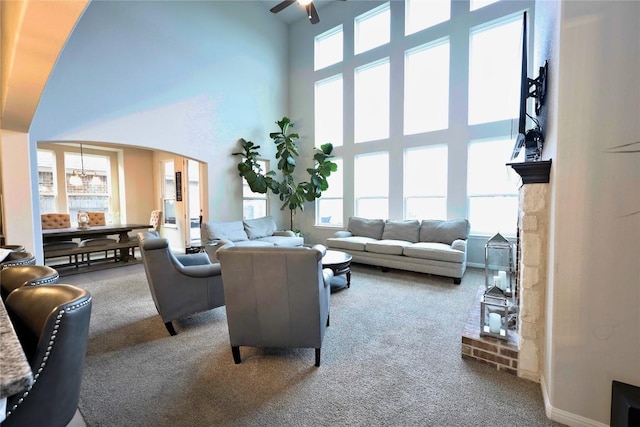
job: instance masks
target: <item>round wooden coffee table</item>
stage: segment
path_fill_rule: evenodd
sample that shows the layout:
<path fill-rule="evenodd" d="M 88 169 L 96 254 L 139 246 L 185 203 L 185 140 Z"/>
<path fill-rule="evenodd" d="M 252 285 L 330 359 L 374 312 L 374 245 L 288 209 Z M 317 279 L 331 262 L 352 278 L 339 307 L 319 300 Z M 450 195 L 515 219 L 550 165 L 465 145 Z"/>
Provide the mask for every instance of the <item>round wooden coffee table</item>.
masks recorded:
<path fill-rule="evenodd" d="M 347 253 L 334 250 L 327 250 L 326 253 L 322 259 L 322 264 L 323 268 L 328 268 L 332 270 L 334 274 L 334 277 L 331 282 L 331 290 L 334 291 L 350 287 L 351 272 L 350 267 L 352 257 Z"/>

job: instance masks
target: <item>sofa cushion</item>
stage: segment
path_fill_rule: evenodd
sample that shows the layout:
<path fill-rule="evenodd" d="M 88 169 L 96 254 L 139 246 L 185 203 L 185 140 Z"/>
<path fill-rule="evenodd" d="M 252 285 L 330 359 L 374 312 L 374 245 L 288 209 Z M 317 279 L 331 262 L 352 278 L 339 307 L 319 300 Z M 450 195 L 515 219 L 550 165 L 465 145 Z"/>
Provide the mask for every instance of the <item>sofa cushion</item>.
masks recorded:
<path fill-rule="evenodd" d="M 275 235 L 273 236 L 268 236 L 257 239 L 254 241 L 261 242 L 266 242 L 279 247 L 298 247 L 303 246 L 305 240 L 301 237 L 277 236 Z"/>
<path fill-rule="evenodd" d="M 206 235 L 207 241 L 218 240 L 229 240 L 235 242 L 248 240 L 248 237 L 245 231 L 244 226 L 242 221 L 230 221 L 226 222 L 209 222 L 203 223 L 203 230 Z"/>
<path fill-rule="evenodd" d="M 245 240 L 241 241 L 233 242 L 233 246 L 244 247 L 274 247 L 273 243 L 263 241 L 259 240 Z"/>
<path fill-rule="evenodd" d="M 380 219 L 369 219 L 357 217 L 350 217 L 348 226 L 348 230 L 355 236 L 366 237 L 381 240 L 384 227 L 384 220 Z"/>
<path fill-rule="evenodd" d="M 419 231 L 420 225 L 418 220 L 413 220 L 393 221 L 387 220 L 385 223 L 382 235 L 382 240 L 400 240 L 415 243 L 419 241 Z"/>
<path fill-rule="evenodd" d="M 470 225 L 468 220 L 464 219 L 460 219 L 456 220 L 422 220 L 420 228 L 419 239 L 420 242 L 429 242 L 444 243 L 450 245 L 454 240 L 459 239 L 465 240 L 468 238 L 470 230 Z"/>
<path fill-rule="evenodd" d="M 269 216 L 264 217 L 244 220 L 244 229 L 249 239 L 258 239 L 263 237 L 272 236 L 277 228 L 273 217 Z"/>
<path fill-rule="evenodd" d="M 369 237 L 355 236 L 350 237 L 330 238 L 327 239 L 327 246 L 333 249 L 343 249 L 357 251 L 364 251 L 367 244 L 371 242 L 377 242 L 377 240 Z"/>
<path fill-rule="evenodd" d="M 384 254 L 395 255 L 402 255 L 404 248 L 412 244 L 413 243 L 403 240 L 379 240 L 381 241 L 371 242 L 367 243 L 365 248 L 367 252 Z"/>
<path fill-rule="evenodd" d="M 449 244 L 432 242 L 418 242 L 410 245 L 404 248 L 403 254 L 408 257 L 442 261 L 461 263 L 465 261 L 465 254 L 464 252 L 452 249 Z"/>

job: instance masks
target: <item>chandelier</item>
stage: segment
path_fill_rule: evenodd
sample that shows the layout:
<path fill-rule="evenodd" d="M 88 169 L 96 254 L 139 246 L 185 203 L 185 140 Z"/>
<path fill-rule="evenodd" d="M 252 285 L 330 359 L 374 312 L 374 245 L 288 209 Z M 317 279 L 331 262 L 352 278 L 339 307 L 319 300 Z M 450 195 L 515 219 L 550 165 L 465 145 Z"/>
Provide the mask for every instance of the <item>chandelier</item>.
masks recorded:
<path fill-rule="evenodd" d="M 83 145 L 79 143 L 80 149 L 81 171 L 74 170 L 69 178 L 69 184 L 75 187 L 82 187 L 84 184 L 84 179 L 87 175 L 84 168 L 83 149 Z M 97 186 L 103 184 L 100 178 L 95 171 L 94 171 L 88 185 Z"/>

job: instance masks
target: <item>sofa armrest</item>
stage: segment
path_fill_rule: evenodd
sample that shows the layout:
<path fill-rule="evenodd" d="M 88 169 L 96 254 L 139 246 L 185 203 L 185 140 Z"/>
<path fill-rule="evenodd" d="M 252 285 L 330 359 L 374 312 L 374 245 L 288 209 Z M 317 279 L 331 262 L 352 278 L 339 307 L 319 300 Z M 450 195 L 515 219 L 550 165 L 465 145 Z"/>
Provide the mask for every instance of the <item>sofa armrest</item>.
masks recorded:
<path fill-rule="evenodd" d="M 184 266 L 189 266 L 206 265 L 211 263 L 207 255 L 202 253 L 197 253 L 193 254 L 174 254 L 180 263 Z"/>
<path fill-rule="evenodd" d="M 352 237 L 353 235 L 350 231 L 342 230 L 341 231 L 337 231 L 334 233 L 334 237 L 337 238 Z"/>
<path fill-rule="evenodd" d="M 318 250 L 321 254 L 321 255 L 323 258 L 326 253 L 327 249 L 326 246 L 325 246 L 321 244 L 316 244 L 312 246 L 312 249 L 314 249 Z"/>
<path fill-rule="evenodd" d="M 190 277 L 203 278 L 221 275 L 221 268 L 219 263 L 214 264 L 210 264 L 200 265 L 192 265 L 183 267 L 178 269 L 179 272 L 186 276 Z"/>
<path fill-rule="evenodd" d="M 461 251 L 466 253 L 467 245 L 467 240 L 457 239 L 452 242 L 451 247 L 452 249 Z"/>
<path fill-rule="evenodd" d="M 235 246 L 233 242 L 229 240 L 218 240 L 213 243 L 210 243 L 204 246 L 205 252 L 209 259 L 213 263 L 219 263 L 217 256 L 217 251 L 223 247 L 225 248 Z"/>
<path fill-rule="evenodd" d="M 289 230 L 283 230 L 279 231 L 274 231 L 273 236 L 292 237 L 296 237 L 296 235 L 293 231 Z"/>
<path fill-rule="evenodd" d="M 323 275 L 324 287 L 330 287 L 334 274 L 332 270 L 328 268 L 326 268 L 322 270 Z"/>

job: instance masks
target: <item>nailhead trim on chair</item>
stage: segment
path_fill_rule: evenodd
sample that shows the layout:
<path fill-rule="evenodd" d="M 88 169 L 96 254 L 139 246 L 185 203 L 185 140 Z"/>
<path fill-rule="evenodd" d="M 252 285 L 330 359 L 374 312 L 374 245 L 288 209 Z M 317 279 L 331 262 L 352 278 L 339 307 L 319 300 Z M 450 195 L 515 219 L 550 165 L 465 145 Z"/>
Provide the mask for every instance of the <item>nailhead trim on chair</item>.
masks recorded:
<path fill-rule="evenodd" d="M 47 361 L 53 347 L 59 326 L 66 311 L 70 312 L 86 305 L 91 302 L 92 298 L 90 296 L 86 301 L 69 307 L 65 310 L 60 310 L 58 313 L 52 334 L 49 341 L 46 353 L 40 366 L 34 376 L 34 381 L 22 395 L 16 404 L 14 404 L 12 408 L 6 412 L 6 419 L 10 416 L 24 400 L 28 395 L 30 391 L 36 383 L 41 373 L 44 369 L 47 363 Z"/>
<path fill-rule="evenodd" d="M 56 276 L 51 276 L 47 278 L 35 279 L 29 282 L 28 284 L 34 286 L 44 285 L 51 284 L 56 284 L 59 279 L 59 275 L 54 275 Z"/>

